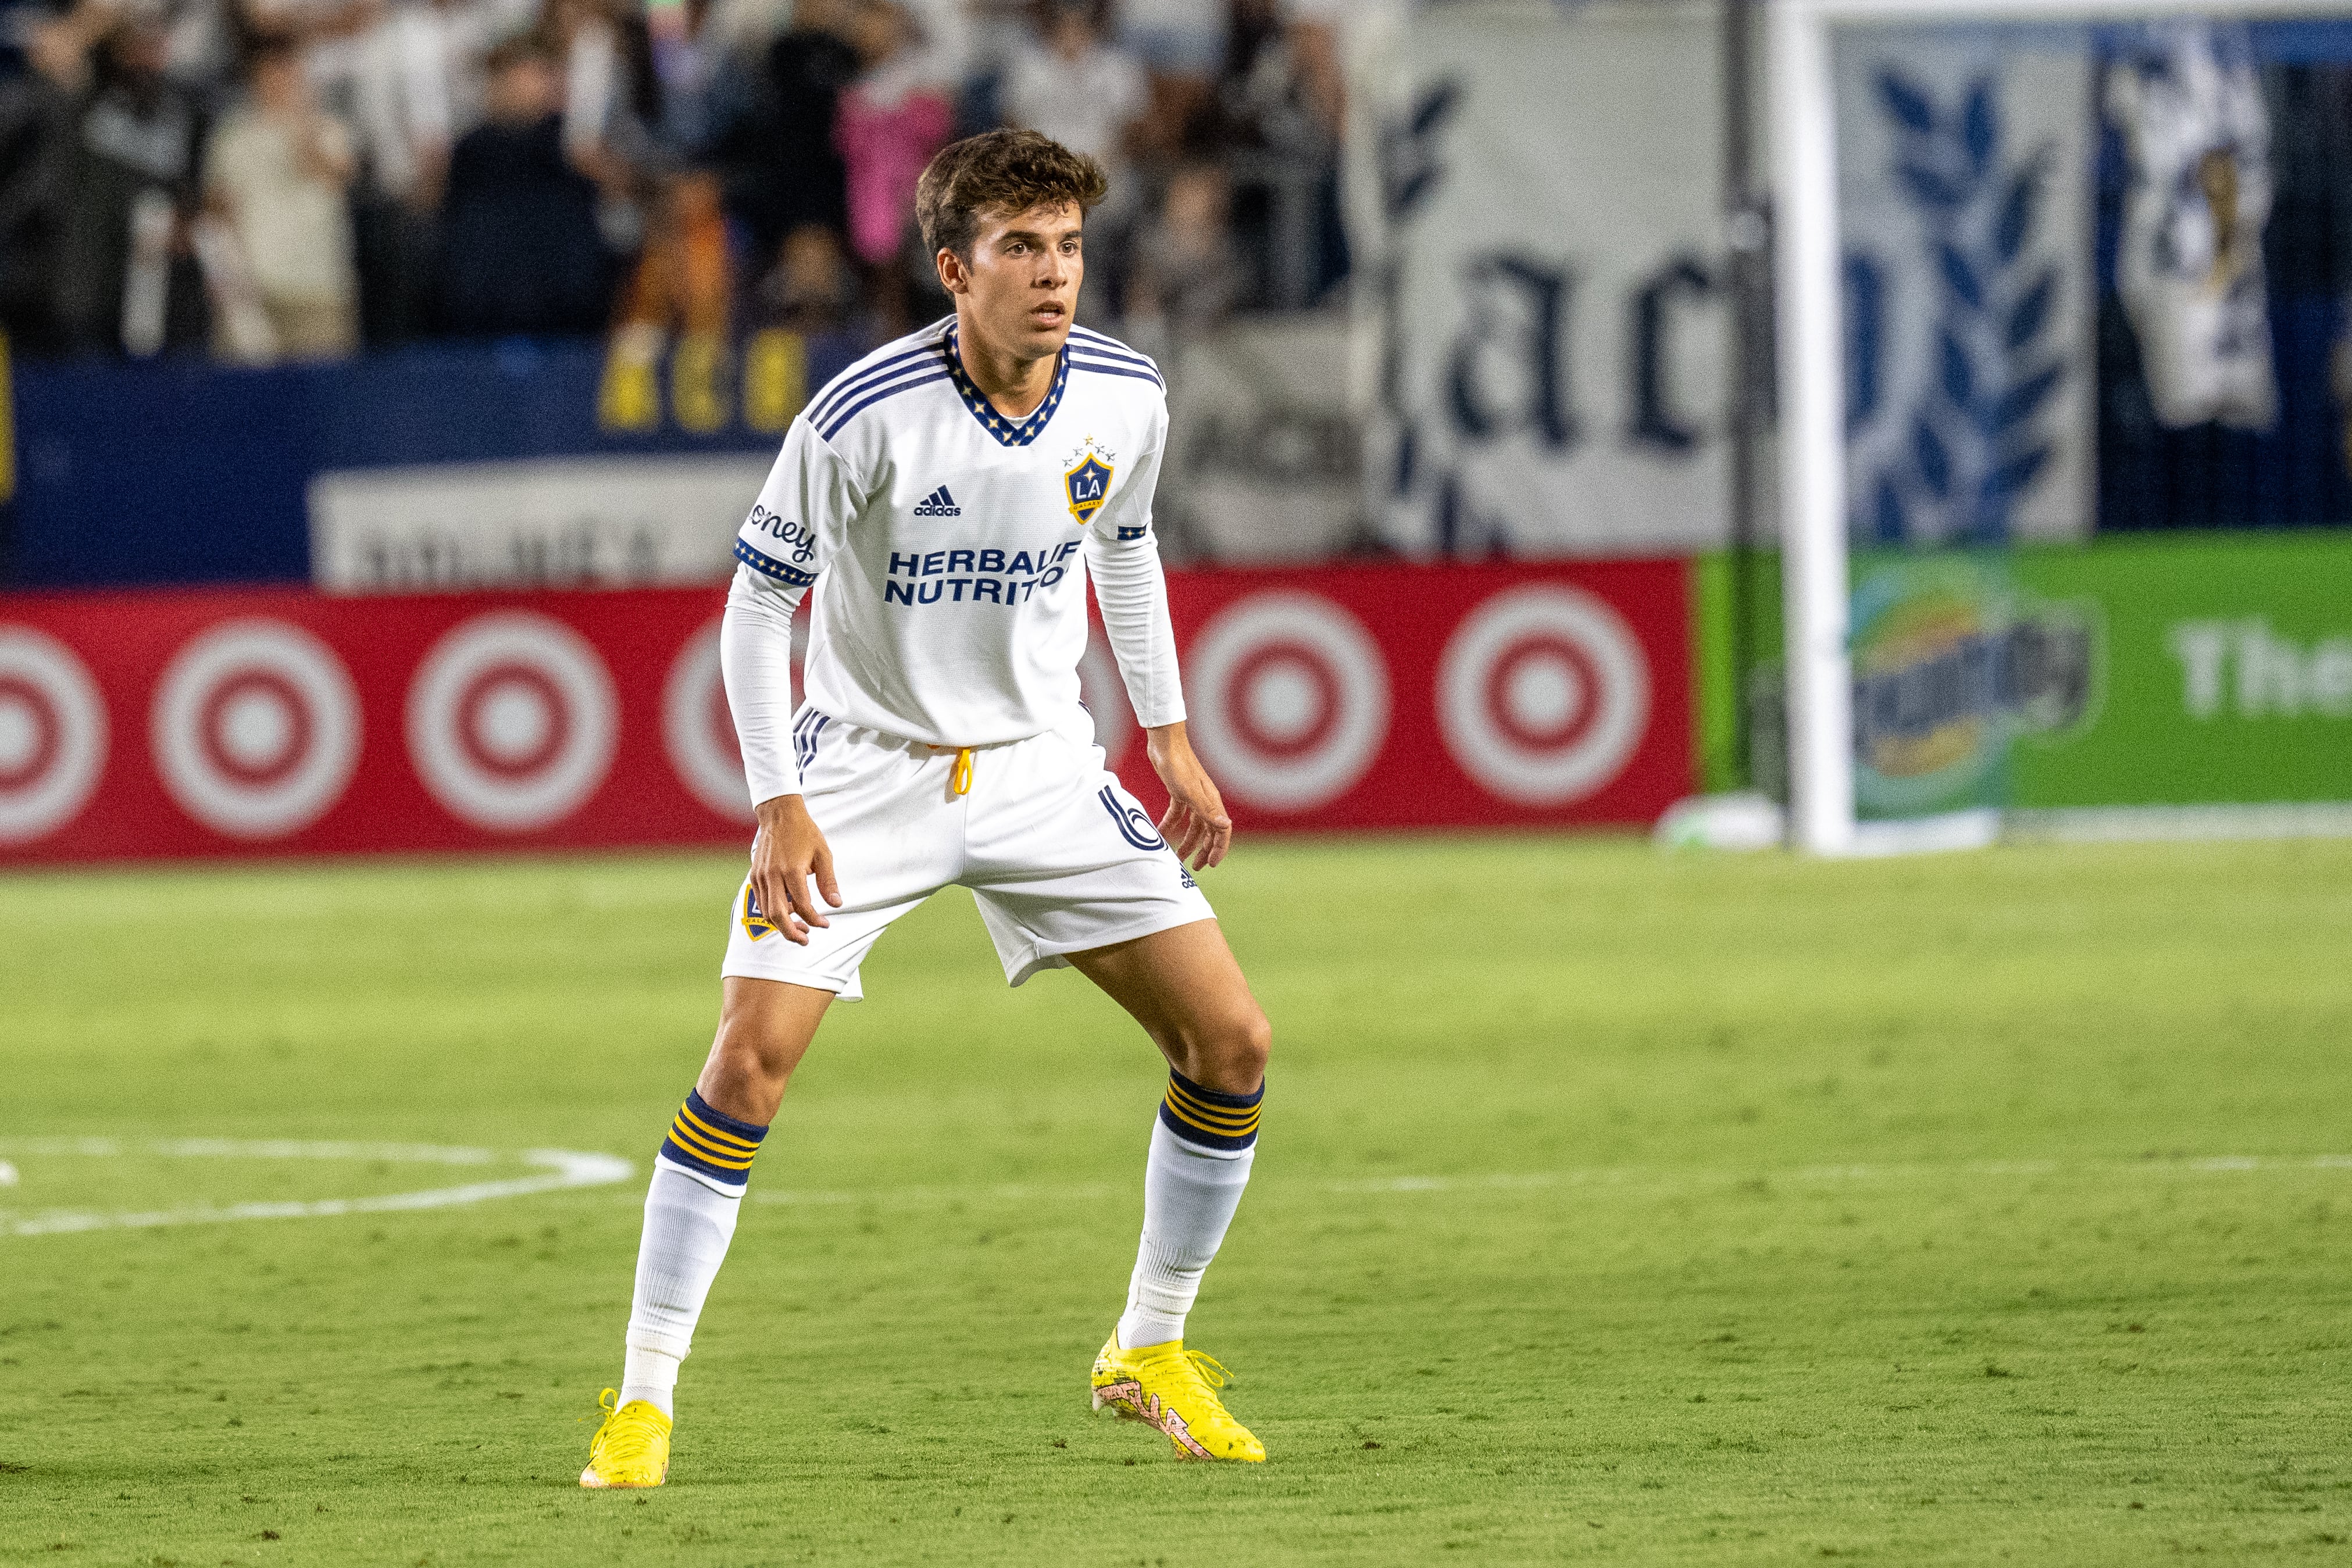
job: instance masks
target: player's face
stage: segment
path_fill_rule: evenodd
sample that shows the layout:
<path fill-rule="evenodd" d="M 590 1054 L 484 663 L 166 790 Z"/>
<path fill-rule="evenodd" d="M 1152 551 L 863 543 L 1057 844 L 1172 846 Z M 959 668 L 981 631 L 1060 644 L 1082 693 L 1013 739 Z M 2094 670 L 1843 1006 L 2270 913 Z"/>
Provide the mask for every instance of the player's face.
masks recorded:
<path fill-rule="evenodd" d="M 1068 335 L 1084 272 L 1082 243 L 1083 214 L 1074 204 L 1036 206 L 1018 214 L 983 214 L 969 265 L 950 252 L 940 253 L 942 280 L 996 348 L 1024 359 L 1044 359 L 1058 352 Z"/>

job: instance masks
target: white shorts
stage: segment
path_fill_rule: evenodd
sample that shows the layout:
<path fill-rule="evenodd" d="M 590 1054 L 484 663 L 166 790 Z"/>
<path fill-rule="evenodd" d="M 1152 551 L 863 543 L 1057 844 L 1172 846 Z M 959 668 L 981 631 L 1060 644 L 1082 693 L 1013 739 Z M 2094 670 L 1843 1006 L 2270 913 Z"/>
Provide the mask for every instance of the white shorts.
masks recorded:
<path fill-rule="evenodd" d="M 861 1000 L 860 964 L 891 923 L 947 885 L 971 888 L 1011 985 L 1019 986 L 1039 969 L 1066 966 L 1065 956 L 1214 917 L 1208 902 L 1141 808 L 1107 769 L 1090 735 L 1048 732 L 1017 742 L 975 748 L 968 795 L 951 792 L 956 753 L 844 723 L 803 707 L 794 724 L 808 810 L 828 841 L 843 904 L 803 946 L 770 927 L 751 898 L 748 880 L 734 897 L 723 974 L 789 982 Z"/>

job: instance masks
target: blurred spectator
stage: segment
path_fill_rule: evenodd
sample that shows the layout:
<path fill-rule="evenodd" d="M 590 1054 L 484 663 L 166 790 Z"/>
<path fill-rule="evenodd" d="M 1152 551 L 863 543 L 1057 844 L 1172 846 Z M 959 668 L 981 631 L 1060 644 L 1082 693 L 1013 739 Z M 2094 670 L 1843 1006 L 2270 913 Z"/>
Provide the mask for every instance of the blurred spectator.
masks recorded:
<path fill-rule="evenodd" d="M 1141 60 L 1150 74 L 1152 94 L 1151 133 L 1160 154 L 1171 156 L 1197 129 L 1209 106 L 1216 81 L 1225 64 L 1231 31 L 1231 0 L 1119 0 L 1120 41 Z"/>
<path fill-rule="evenodd" d="M 722 56 L 750 58 L 759 56 L 778 35 L 793 25 L 793 0 L 711 0 L 709 19 L 704 25 L 713 47 Z"/>
<path fill-rule="evenodd" d="M 933 0 L 919 8 L 909 0 L 856 0 L 851 17 L 851 41 L 865 69 L 840 100 L 836 133 L 845 169 L 850 241 L 856 256 L 875 272 L 877 308 L 885 332 L 904 331 L 914 308 L 912 292 L 929 273 L 911 274 L 906 262 L 914 193 L 921 170 L 953 134 L 953 86 L 963 59 L 961 23 L 950 0 Z"/>
<path fill-rule="evenodd" d="M 52 353 L 64 346 L 56 310 L 54 261 L 70 183 L 78 113 L 92 79 L 89 57 L 98 22 L 87 7 L 69 16 L 33 17 L 24 30 L 25 73 L 0 84 L 0 320 L 20 350 Z"/>
<path fill-rule="evenodd" d="M 1344 42 L 1349 25 L 1365 21 L 1382 8 L 1378 0 L 1286 0 L 1289 32 L 1297 62 L 1303 98 L 1332 146 L 1338 147 L 1343 137 L 1346 100 Z"/>
<path fill-rule="evenodd" d="M 332 112 L 350 117 L 355 110 L 368 34 L 374 29 L 385 8 L 385 0 L 236 0 L 244 37 L 287 39 L 298 47 L 299 59 L 317 99 Z"/>
<path fill-rule="evenodd" d="M 860 70 L 860 59 L 845 36 L 855 0 L 800 0 L 792 8 L 791 25 L 744 69 L 737 110 L 716 127 L 707 157 L 724 181 L 729 211 L 746 225 L 754 253 L 768 256 L 789 235 L 813 225 L 846 234 L 845 172 L 835 135 L 840 95 Z"/>
<path fill-rule="evenodd" d="M 710 140 L 729 62 L 724 37 L 712 25 L 716 8 L 710 0 L 646 0 L 645 12 L 651 64 L 657 89 L 656 112 L 651 120 L 666 152 L 687 156 L 699 152 Z"/>
<path fill-rule="evenodd" d="M 199 344 L 206 334 L 202 287 L 187 242 L 203 125 L 191 96 L 166 78 L 168 36 L 152 21 L 132 20 L 114 24 L 95 54 L 91 92 L 75 112 L 72 136 L 65 151 L 57 247 L 52 256 L 52 308 L 63 346 L 73 350 L 152 353 L 165 347 Z"/>
<path fill-rule="evenodd" d="M 626 292 L 620 325 L 692 336 L 722 337 L 732 328 L 734 268 L 719 179 L 708 172 L 694 170 L 673 180 Z"/>
<path fill-rule="evenodd" d="M 1401 0 L 1285 0 L 1301 101 L 1320 133 L 1321 178 L 1318 183 L 1312 296 L 1317 298 L 1349 274 L 1350 259 L 1342 212 L 1339 151 L 1347 137 L 1347 65 L 1351 38 L 1377 28 L 1398 13 Z"/>
<path fill-rule="evenodd" d="M 166 74 L 208 111 L 219 109 L 234 91 L 240 22 L 229 0 L 144 0 L 141 8 L 157 19 L 165 29 Z"/>
<path fill-rule="evenodd" d="M 855 329 L 859 306 L 857 282 L 836 231 L 811 224 L 795 230 L 782 242 L 776 267 L 761 284 L 760 307 L 763 323 L 813 335 Z"/>
<path fill-rule="evenodd" d="M 244 274 L 249 279 L 267 332 L 240 328 L 234 311 L 216 308 L 215 350 L 245 362 L 334 358 L 350 353 L 357 345 L 357 288 L 346 193 L 357 167 L 350 127 L 315 104 L 297 48 L 288 40 L 263 40 L 251 48 L 247 68 L 247 98 L 221 120 L 206 146 L 206 206 L 224 221 Z M 222 262 L 204 251 L 218 299 L 226 282 Z"/>
<path fill-rule="evenodd" d="M 1338 204 L 1336 119 L 1342 106 L 1318 95 L 1339 90 L 1337 82 L 1318 77 L 1313 62 L 1336 41 L 1328 25 L 1302 23 L 1300 4 L 1322 4 L 1319 0 L 1234 0 L 1232 48 L 1216 99 L 1214 118 L 1234 186 L 1234 227 L 1255 260 L 1252 303 L 1284 309 L 1311 307 L 1347 269 Z"/>
<path fill-rule="evenodd" d="M 652 61 L 652 43 L 643 12 L 613 0 L 548 0 L 548 28 L 562 51 L 561 142 L 573 167 L 593 182 L 600 194 L 595 214 L 606 243 L 615 250 L 634 249 L 643 236 L 643 212 L 638 201 L 641 172 L 657 162 L 652 128 L 660 120 L 660 93 Z"/>
<path fill-rule="evenodd" d="M 1035 130 L 1069 148 L 1094 156 L 1112 177 L 1111 218 L 1133 200 L 1132 183 L 1125 179 L 1129 150 L 1150 105 L 1149 77 L 1133 54 L 1102 40 L 1097 0 L 1044 0 L 1039 7 L 1041 40 L 1015 53 L 1003 86 L 1002 105 L 1006 123 Z"/>
<path fill-rule="evenodd" d="M 1230 193 L 1225 173 L 1214 162 L 1196 162 L 1181 166 L 1169 179 L 1159 216 L 1139 235 L 1127 289 L 1129 330 L 1139 346 L 1154 355 L 1211 333 L 1228 317 L 1241 290 L 1242 268 L 1228 227 Z"/>
<path fill-rule="evenodd" d="M 611 292 L 611 266 L 597 223 L 597 188 L 565 155 L 562 121 L 563 83 L 557 61 L 545 43 L 528 37 L 502 43 L 490 56 L 486 121 L 461 138 L 453 152 L 445 209 L 444 297 L 446 323 L 457 332 L 473 334 L 591 332 L 605 325 Z"/>
<path fill-rule="evenodd" d="M 1217 89 L 1216 116 L 1221 138 L 1229 142 L 1312 157 L 1327 144 L 1323 123 L 1311 109 L 1297 31 L 1280 0 L 1234 0 L 1231 47 Z"/>
<path fill-rule="evenodd" d="M 1233 308 L 1307 305 L 1345 272 L 1331 179 L 1345 106 L 1340 47 L 1368 17 L 1402 0 L 24 0 L 16 34 L 23 67 L 0 78 L 0 319 L 27 353 L 215 343 L 243 357 L 342 351 L 353 291 L 362 341 L 394 343 L 429 334 L 600 330 L 624 277 L 623 321 L 702 331 L 711 320 L 887 334 L 946 305 L 911 234 L 911 193 L 920 168 L 946 140 L 1001 122 L 1030 125 L 1101 160 L 1112 175 L 1112 201 L 1094 216 L 1089 312 L 1118 308 L 1183 337 Z M 241 108 L 230 68 L 239 40 L 282 39 L 270 48 Z M 198 215 L 204 125 L 224 106 L 210 209 Z M 278 66 L 290 57 L 309 82 L 298 103 Z"/>
<path fill-rule="evenodd" d="M 412 0 L 390 9 L 368 36 L 359 71 L 355 116 L 362 170 L 354 212 L 362 338 L 371 344 L 404 342 L 431 330 L 439 216 L 452 147 L 484 114 L 484 66 L 497 27 L 514 25 L 484 0 Z"/>
<path fill-rule="evenodd" d="M 522 32 L 528 19 L 501 15 L 481 0 L 418 0 L 392 8 L 367 37 L 359 72 L 354 124 L 360 137 L 370 192 L 420 212 L 437 208 L 456 139 L 479 122 L 485 112 L 485 68 L 488 52 L 501 35 Z"/>

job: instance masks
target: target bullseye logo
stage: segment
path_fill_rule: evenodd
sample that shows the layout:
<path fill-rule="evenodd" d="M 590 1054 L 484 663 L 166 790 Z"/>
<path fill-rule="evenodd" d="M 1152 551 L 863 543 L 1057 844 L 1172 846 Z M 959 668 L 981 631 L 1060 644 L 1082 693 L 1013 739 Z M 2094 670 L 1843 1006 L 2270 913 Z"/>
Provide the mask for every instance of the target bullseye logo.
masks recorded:
<path fill-rule="evenodd" d="M 1613 779 L 1627 763 L 1647 726 L 1651 697 L 1647 664 L 1638 640 L 1613 609 L 1580 589 L 1554 584 L 1524 587 L 1497 594 L 1475 609 L 1456 630 L 1441 658 L 1437 694 L 1439 716 L 1448 751 L 1465 772 L 1499 796 L 1533 808 L 1562 805 L 1590 795 Z"/>
<path fill-rule="evenodd" d="M 1391 700 L 1386 665 L 1376 643 L 1356 618 L 1328 600 L 1304 593 L 1276 591 L 1253 595 L 1218 612 L 1194 641 L 1190 653 L 1191 735 L 1220 783 L 1251 803 L 1278 810 L 1306 810 L 1343 794 L 1364 776 L 1387 733 Z"/>
<path fill-rule="evenodd" d="M 509 612 L 480 615 L 446 632 L 420 666 L 407 697 L 407 735 L 411 756 L 426 788 L 453 815 L 487 830 L 519 832 L 548 827 L 578 810 L 602 783 L 611 765 L 617 737 L 617 706 L 609 674 L 594 649 L 571 627 L 541 613 Z"/>
<path fill-rule="evenodd" d="M 20 627 L 0 627 L 0 843 L 20 843 L 42 837 L 70 821 L 88 801 L 102 773 L 108 742 L 107 713 L 97 686 L 80 660 L 65 645 L 41 632 Z"/>
<path fill-rule="evenodd" d="M 719 815 L 745 823 L 755 820 L 723 681 L 719 619 L 713 619 L 687 641 L 673 662 L 664 690 L 664 733 L 667 754 L 678 779 L 697 800 Z"/>
<path fill-rule="evenodd" d="M 249 840 L 279 838 L 310 825 L 341 799 L 358 760 L 362 732 L 358 699 L 348 672 L 335 653 L 312 633 L 283 621 L 250 619 L 225 622 L 198 634 L 175 655 L 157 685 L 151 714 L 151 742 L 158 770 L 171 796 L 196 821 L 225 835 Z"/>

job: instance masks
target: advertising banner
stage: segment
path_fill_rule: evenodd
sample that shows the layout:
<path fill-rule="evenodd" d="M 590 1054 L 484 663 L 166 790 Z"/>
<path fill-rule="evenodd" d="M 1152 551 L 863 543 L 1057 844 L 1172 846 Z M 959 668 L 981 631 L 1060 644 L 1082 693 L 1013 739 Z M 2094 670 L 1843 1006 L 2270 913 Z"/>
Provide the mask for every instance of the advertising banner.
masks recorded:
<path fill-rule="evenodd" d="M 1241 319 L 1164 350 L 1170 387 L 1170 432 L 1154 511 L 1163 538 L 1181 544 L 1188 557 L 1240 566 L 1317 562 L 1346 556 L 1361 532 L 1360 433 L 1348 405 L 1349 338 L 1344 317 L 1300 313 Z"/>
<path fill-rule="evenodd" d="M 1856 543 L 1979 545 L 2088 537 L 2095 517 L 2095 320 L 2088 175 L 2093 163 L 2090 58 L 2079 31 L 2058 30 L 2038 49 L 2025 32 L 1936 32 L 1914 26 L 1840 29 L 1836 51 L 1839 200 L 1845 288 L 1849 504 Z"/>
<path fill-rule="evenodd" d="M 2087 551 L 2021 551 L 2015 575 L 2034 594 L 2095 629 L 2095 686 L 2083 721 L 2016 751 L 2011 804 L 2028 809 L 2131 806 L 2352 801 L 2352 537 L 2315 534 L 2299 536 L 2204 536 L 2102 544 Z"/>
<path fill-rule="evenodd" d="M 2086 724 L 2094 696 L 2098 617 L 2092 604 L 2047 604 L 2017 586 L 2005 551 L 1969 556 L 1940 555 L 1860 563 L 1851 603 L 1856 816 L 1863 821 L 1897 821 L 2010 805 L 2012 798 L 2011 763 L 2023 738 L 2055 743 Z"/>
<path fill-rule="evenodd" d="M 2352 535 L 2315 532 L 2104 539 L 2090 546 L 1970 552 L 1859 552 L 1852 565 L 1857 815 L 1893 821 L 1989 807 L 2032 814 L 2042 826 L 2063 831 L 2067 815 L 2171 808 L 2299 806 L 2352 802 Z M 1728 572 L 1721 556 L 1695 561 L 1701 727 L 1711 789 L 1743 782 L 1727 758 L 1733 723 Z M 1754 591 L 1755 644 L 1766 661 L 1749 688 L 1750 715 L 1760 730 L 1780 723 L 1780 584 L 1776 559 L 1759 560 Z"/>
<path fill-rule="evenodd" d="M 1366 85 L 1380 101 L 1360 121 L 1350 161 L 1378 176 L 1349 181 L 1360 289 L 1379 317 L 1378 409 L 1365 466 L 1375 527 L 1391 545 L 1412 554 L 1634 556 L 1720 546 L 1729 528 L 1724 428 L 1727 303 L 1722 266 L 1717 21 L 1712 6 L 1645 4 L 1504 16 L 1423 9 L 1411 21 L 1393 71 Z"/>
<path fill-rule="evenodd" d="M 1192 737 L 1241 824 L 1330 829 L 1473 826 L 1648 824 L 1692 788 L 1686 568 L 1680 560 L 1523 566 L 1391 566 L 1171 574 Z M 1121 758 L 1118 770 L 1139 798 L 1156 808 L 1165 796 L 1139 756 Z"/>
<path fill-rule="evenodd" d="M 2352 801 L 2352 539 L 2326 537 L 2202 537 L 2055 549 L 1856 559 L 1853 605 L 1858 817 L 1895 821 L 1986 806 L 2039 813 L 2071 810 Z"/>
<path fill-rule="evenodd" d="M 724 581 L 733 571 L 732 549 L 748 496 L 757 496 L 773 460 L 767 453 L 734 455 L 574 457 L 340 471 L 321 474 L 310 483 L 310 551 L 315 586 L 342 593 L 491 588 L 651 586 Z"/>
<path fill-rule="evenodd" d="M 718 593 L 709 591 L 332 599 L 297 591 L 185 591 L 0 601 L 0 855 L 40 860 L 711 842 L 742 835 L 749 812 L 717 673 Z"/>
<path fill-rule="evenodd" d="M 37 596 L 0 601 L 0 862 L 276 854 L 471 851 L 742 842 L 751 816 L 717 660 L 722 593 L 703 589 L 337 598 L 292 590 Z M 1192 732 L 1244 829 L 1646 824 L 1690 789 L 1687 612 L 1679 561 L 1534 570 L 1481 567 L 1172 574 L 1170 587 L 1192 710 Z M 1097 641 L 1080 672 L 1101 739 L 1122 779 L 1156 812 L 1163 803 L 1108 650 Z"/>

